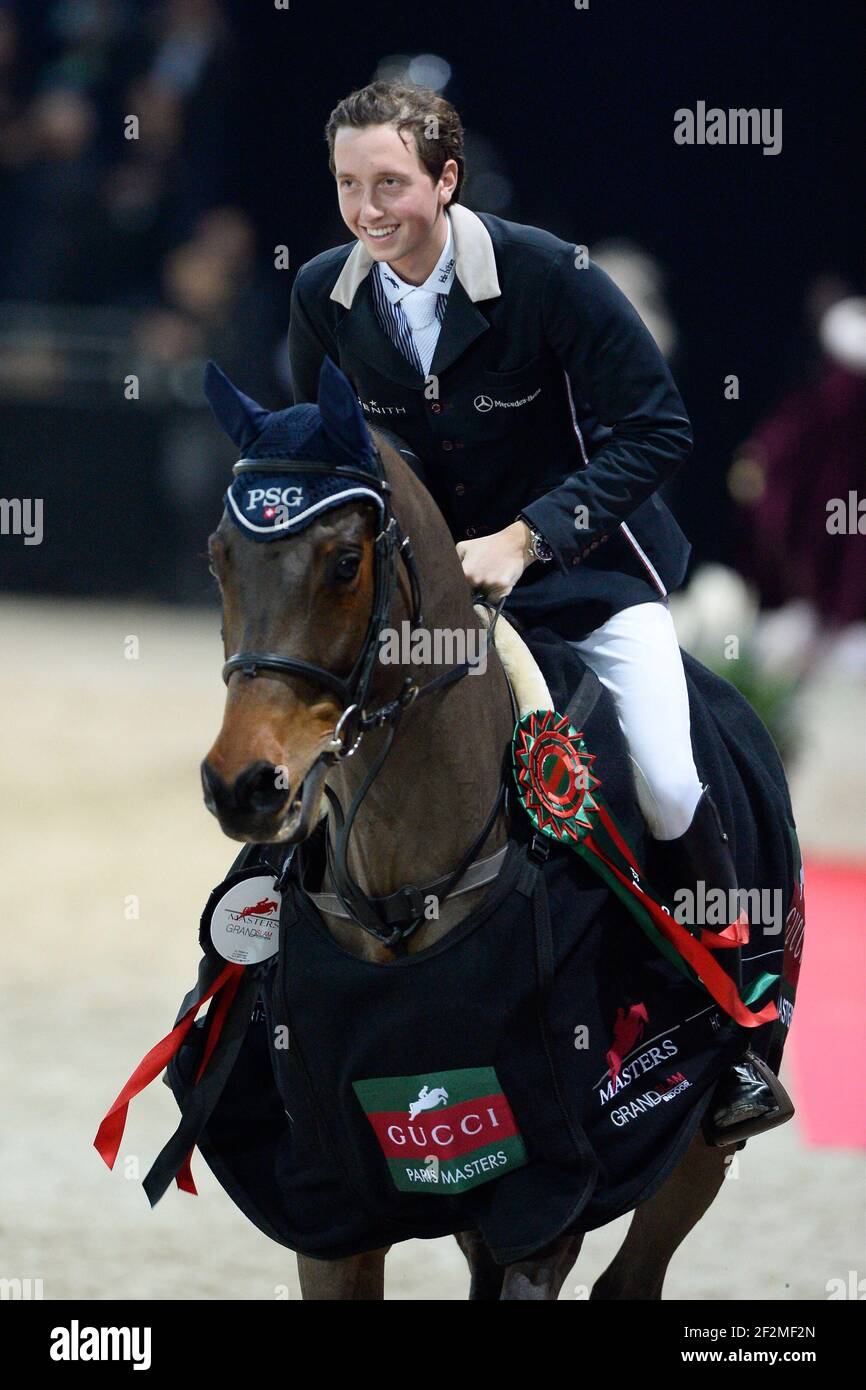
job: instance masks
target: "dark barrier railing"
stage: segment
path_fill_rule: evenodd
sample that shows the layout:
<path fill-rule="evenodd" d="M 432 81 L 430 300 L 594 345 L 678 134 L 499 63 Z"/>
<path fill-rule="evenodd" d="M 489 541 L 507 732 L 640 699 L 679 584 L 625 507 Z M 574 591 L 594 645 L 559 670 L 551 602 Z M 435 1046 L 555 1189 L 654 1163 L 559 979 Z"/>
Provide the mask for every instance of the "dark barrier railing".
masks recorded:
<path fill-rule="evenodd" d="M 200 393 L 204 360 L 193 356 L 166 364 L 152 361 L 135 343 L 132 314 L 122 310 L 0 304 L 0 587 L 15 592 L 139 596 L 163 600 L 210 601 L 214 590 L 204 557 L 207 536 L 217 521 L 234 451 L 215 430 Z M 41 506 L 41 537 L 34 524 L 36 504 Z"/>

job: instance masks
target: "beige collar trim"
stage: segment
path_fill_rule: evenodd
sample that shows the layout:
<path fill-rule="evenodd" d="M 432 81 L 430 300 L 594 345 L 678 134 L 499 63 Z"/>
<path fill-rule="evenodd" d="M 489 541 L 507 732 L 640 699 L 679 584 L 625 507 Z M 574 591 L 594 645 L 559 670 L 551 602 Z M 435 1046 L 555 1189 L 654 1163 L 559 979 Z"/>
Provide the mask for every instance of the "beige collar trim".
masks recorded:
<path fill-rule="evenodd" d="M 497 272 L 492 240 L 486 226 L 475 213 L 458 203 L 448 208 L 454 242 L 455 272 L 471 301 L 476 302 L 499 297 L 501 293 Z M 349 255 L 330 294 L 331 299 L 350 309 L 357 289 L 376 262 L 359 240 Z"/>

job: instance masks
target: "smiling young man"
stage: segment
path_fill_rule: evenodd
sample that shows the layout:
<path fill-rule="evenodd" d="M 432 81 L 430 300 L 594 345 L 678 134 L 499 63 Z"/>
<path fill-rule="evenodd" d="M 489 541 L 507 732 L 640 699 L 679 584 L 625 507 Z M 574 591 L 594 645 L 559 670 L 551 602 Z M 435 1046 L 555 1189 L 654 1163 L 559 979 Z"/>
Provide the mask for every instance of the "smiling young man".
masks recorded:
<path fill-rule="evenodd" d="M 434 92 L 411 84 L 375 82 L 338 103 L 325 130 L 341 215 L 356 241 L 322 253 L 300 268 L 293 287 L 289 341 L 295 403 L 315 401 L 322 358 L 329 354 L 353 383 L 369 425 L 391 428 L 422 461 L 424 481 L 448 521 L 469 584 L 495 599 L 507 593 L 505 611 L 532 625 L 543 623 L 574 644 L 613 697 L 632 760 L 639 804 L 667 863 L 671 884 L 737 888 L 737 877 L 715 804 L 698 777 L 693 758 L 687 687 L 666 595 L 684 579 L 691 547 L 656 491 L 689 456 L 692 440 L 688 417 L 665 362 L 636 311 L 584 250 L 536 228 L 473 212 L 460 203 L 464 173 L 462 126 L 454 107 Z M 722 1079 L 710 1120 L 719 1133 L 772 1114 L 775 1098 L 745 1060 Z"/>

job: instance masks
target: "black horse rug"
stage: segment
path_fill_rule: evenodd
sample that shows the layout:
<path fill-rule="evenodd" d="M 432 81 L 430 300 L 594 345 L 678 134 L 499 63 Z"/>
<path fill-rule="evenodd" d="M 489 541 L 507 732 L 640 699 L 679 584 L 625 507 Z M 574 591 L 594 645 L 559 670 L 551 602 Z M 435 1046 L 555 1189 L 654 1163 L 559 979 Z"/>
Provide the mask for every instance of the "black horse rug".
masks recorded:
<path fill-rule="evenodd" d="M 279 952 L 255 965 L 229 965 L 210 949 L 205 911 L 198 983 L 183 1002 L 174 1031 L 148 1055 L 103 1122 L 96 1146 L 113 1163 L 130 1098 L 163 1069 L 182 1111 L 181 1123 L 144 1182 L 153 1203 L 172 1181 L 194 1193 L 188 1157 L 196 1144 L 224 1189 L 261 1231 L 295 1251 L 332 1259 L 416 1237 L 429 1238 L 475 1227 L 501 1265 L 530 1256 L 566 1230 L 593 1230 L 651 1197 L 678 1163 L 700 1124 L 718 1078 L 740 1047 L 731 1017 L 679 955 L 584 853 L 540 835 L 512 787 L 509 846 L 499 876 L 480 907 L 436 945 L 386 965 L 359 960 L 339 947 L 300 884 L 293 859 L 275 897 L 258 900 L 232 919 L 252 936 L 279 904 Z M 752 1049 L 778 1071 L 797 986 L 804 922 L 802 866 L 787 784 L 777 751 L 763 723 L 736 689 L 684 652 L 697 773 L 709 785 L 728 832 L 740 882 L 751 892 L 739 986 Z M 572 707 L 592 762 L 593 784 L 638 866 L 646 864 L 649 836 L 635 798 L 629 759 L 612 700 L 572 648 L 544 628 L 522 634 L 546 679 L 557 711 L 595 683 L 592 699 Z M 246 849 L 208 905 L 253 872 L 275 875 L 286 853 L 279 845 Z M 308 867 L 321 851 L 322 824 L 303 850 Z M 735 951 L 716 952 L 728 980 Z M 212 1000 L 206 1018 L 193 1021 L 205 999 Z"/>

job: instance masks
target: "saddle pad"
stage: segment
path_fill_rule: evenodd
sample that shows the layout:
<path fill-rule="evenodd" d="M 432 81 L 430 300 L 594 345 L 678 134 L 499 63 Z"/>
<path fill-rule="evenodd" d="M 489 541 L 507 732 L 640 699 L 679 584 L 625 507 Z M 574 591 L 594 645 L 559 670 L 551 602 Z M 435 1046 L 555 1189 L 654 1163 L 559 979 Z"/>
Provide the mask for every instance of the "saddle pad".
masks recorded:
<path fill-rule="evenodd" d="M 502 663 L 511 686 L 521 717 L 532 710 L 549 709 L 553 707 L 551 696 L 542 672 L 530 650 L 512 623 L 500 612 L 493 633 L 493 644 Z M 475 605 L 474 610 L 485 626 L 489 626 L 490 612 L 481 604 Z"/>

